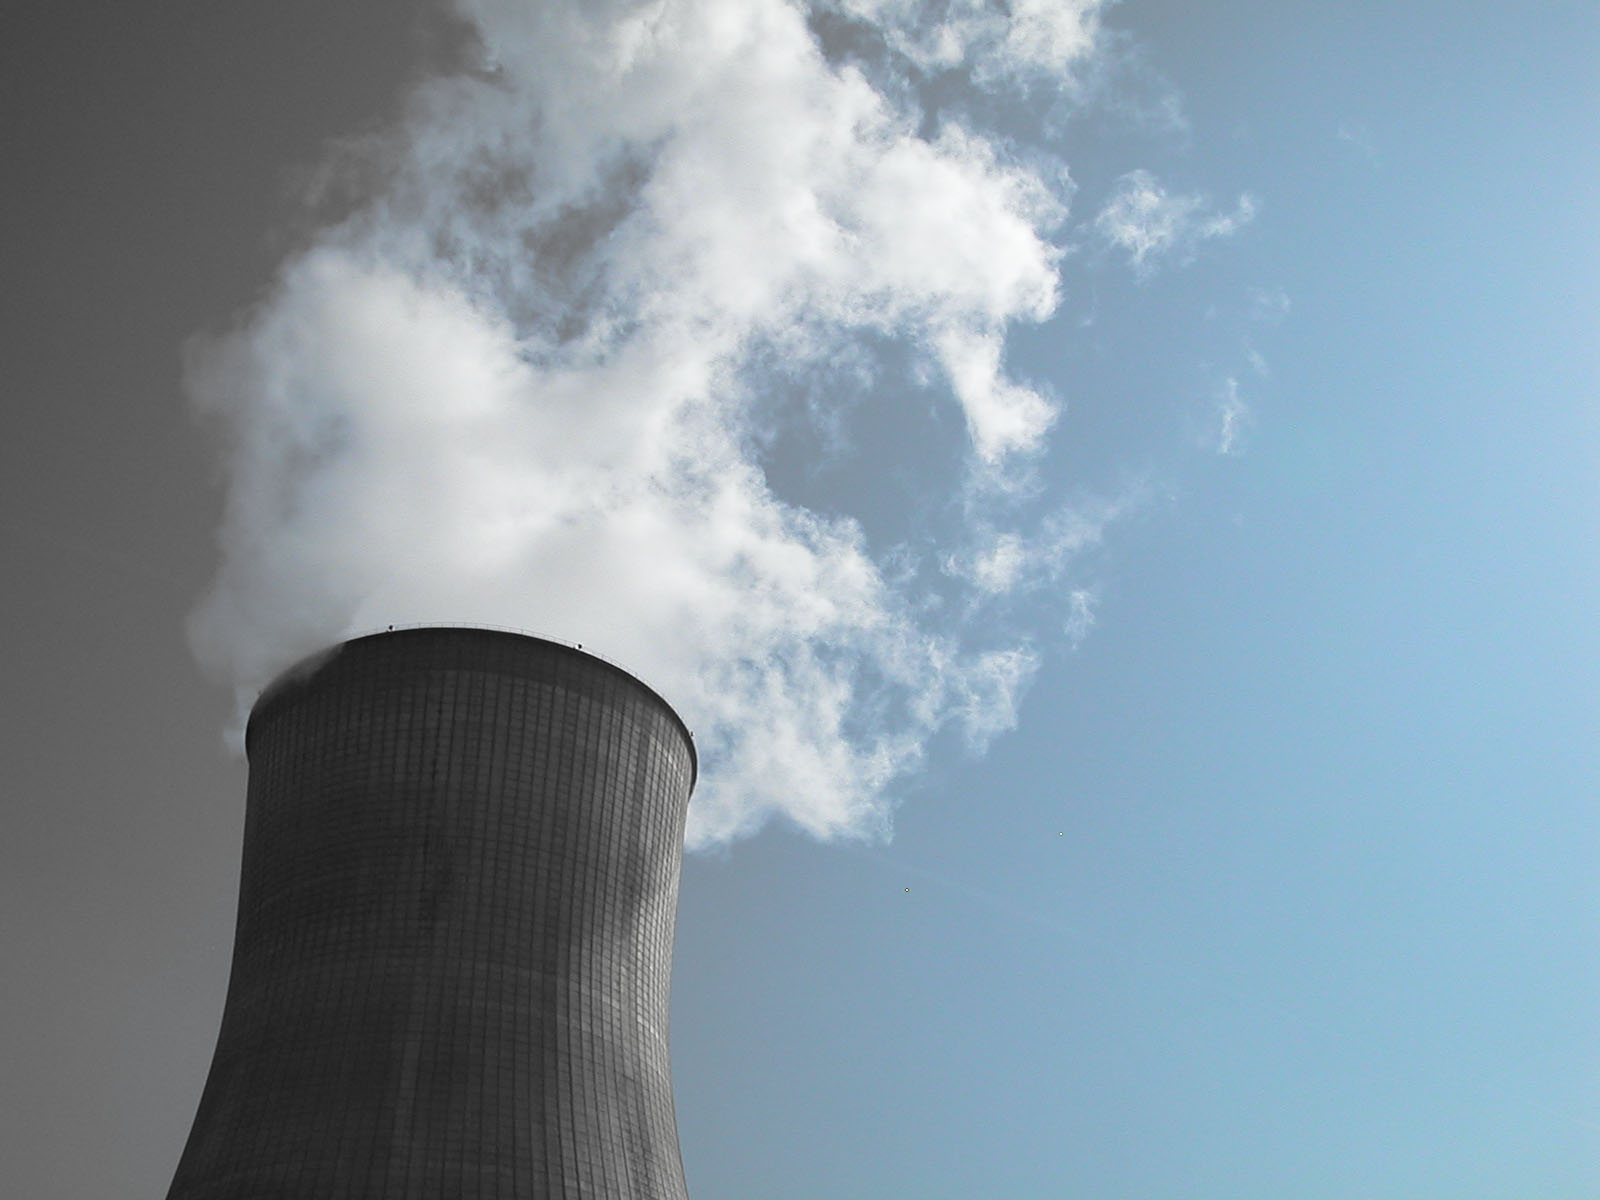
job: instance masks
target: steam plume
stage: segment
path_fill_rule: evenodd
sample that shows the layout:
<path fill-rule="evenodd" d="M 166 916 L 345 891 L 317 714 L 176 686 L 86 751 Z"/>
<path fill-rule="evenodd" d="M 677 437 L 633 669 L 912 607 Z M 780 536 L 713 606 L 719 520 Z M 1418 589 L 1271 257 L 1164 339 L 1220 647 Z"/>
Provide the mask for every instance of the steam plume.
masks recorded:
<path fill-rule="evenodd" d="M 419 84 L 398 127 L 330 165 L 330 178 L 361 183 L 360 200 L 283 265 L 269 294 L 226 335 L 195 346 L 187 372 L 191 396 L 232 434 L 222 565 L 191 621 L 198 654 L 246 695 L 298 656 L 357 630 L 410 621 L 486 621 L 584 641 L 655 683 L 696 729 L 706 770 L 691 818 L 691 843 L 734 838 L 777 814 L 822 837 L 883 827 L 892 783 L 915 767 L 935 732 L 949 727 L 978 745 L 1008 726 L 1037 657 L 1026 640 L 983 641 L 970 614 L 1021 580 L 1049 581 L 1112 513 L 1049 517 L 1031 542 L 1004 518 L 1058 413 L 1055 401 L 1005 371 L 1007 328 L 1048 318 L 1058 303 L 1058 237 L 1070 194 L 1064 167 L 918 100 L 929 78 L 991 96 L 1070 86 L 1095 47 L 1097 0 L 948 1 L 624 0 L 458 0 L 477 47 L 470 63 Z M 774 395 L 804 392 L 821 422 L 851 403 L 879 404 L 912 437 L 930 418 L 907 382 L 873 377 L 870 347 L 899 346 L 930 385 L 945 392 L 967 438 L 960 478 L 925 481 L 932 494 L 963 496 L 961 525 L 931 554 L 904 540 L 877 545 L 853 515 L 780 495 L 770 478 Z M 1079 589 L 1062 602 L 1067 627 L 1087 630 L 1092 596 Z"/>

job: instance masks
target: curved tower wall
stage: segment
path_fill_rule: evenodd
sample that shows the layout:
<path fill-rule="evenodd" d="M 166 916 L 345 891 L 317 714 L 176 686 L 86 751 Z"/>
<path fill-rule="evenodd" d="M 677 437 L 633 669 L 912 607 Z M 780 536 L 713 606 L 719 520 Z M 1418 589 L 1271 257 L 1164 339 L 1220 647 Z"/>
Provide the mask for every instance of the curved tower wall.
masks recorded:
<path fill-rule="evenodd" d="M 250 767 L 240 898 L 232 971 L 215 1059 L 168 1200 L 524 1200 L 686 1200 L 669 1073 L 668 1012 L 671 955 L 685 813 L 696 770 L 693 746 L 680 720 L 657 695 L 621 670 L 579 651 L 519 634 L 439 627 L 358 638 L 285 676 L 258 701 L 246 732 Z"/>

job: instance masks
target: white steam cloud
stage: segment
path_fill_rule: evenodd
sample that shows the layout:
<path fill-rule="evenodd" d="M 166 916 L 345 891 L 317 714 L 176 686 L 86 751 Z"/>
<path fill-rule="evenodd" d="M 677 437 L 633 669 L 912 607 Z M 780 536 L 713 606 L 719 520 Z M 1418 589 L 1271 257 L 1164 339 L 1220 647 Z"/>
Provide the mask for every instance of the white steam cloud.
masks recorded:
<path fill-rule="evenodd" d="M 1062 510 L 1030 532 L 1005 527 L 1007 509 L 1058 414 L 1055 400 L 1005 371 L 1006 329 L 1053 314 L 1069 186 L 1064 168 L 975 125 L 923 110 L 915 83 L 929 71 L 953 72 L 978 91 L 1065 88 L 1095 46 L 1097 0 L 908 1 L 660 0 L 650 2 L 459 0 L 478 49 L 475 60 L 418 86 L 401 124 L 330 169 L 360 198 L 283 267 L 270 293 L 226 335 L 196 346 L 188 368 L 191 396 L 231 433 L 221 569 L 191 620 L 197 653 L 246 696 L 294 659 L 353 632 L 403 622 L 475 620 L 583 641 L 657 685 L 696 730 L 705 771 L 691 817 L 691 845 L 733 838 L 778 815 L 821 837 L 882 830 L 893 781 L 915 768 L 934 734 L 948 728 L 978 746 L 1010 726 L 1037 656 L 1026 640 L 984 641 L 972 606 L 1021 587 L 1059 588 L 1067 637 L 1080 639 L 1092 620 L 1092 594 L 1063 583 L 1065 561 L 1097 540 L 1116 504 Z M 873 546 L 858 521 L 780 498 L 763 468 L 761 361 L 820 377 L 862 341 L 900 345 L 954 399 L 969 439 L 964 481 L 932 483 L 945 496 L 963 490 L 971 520 L 930 574 L 967 598 L 938 597 L 898 546 Z M 1229 221 L 1129 195 L 1100 228 L 1140 260 Z M 907 404 L 895 422 L 926 422 L 925 407 Z"/>

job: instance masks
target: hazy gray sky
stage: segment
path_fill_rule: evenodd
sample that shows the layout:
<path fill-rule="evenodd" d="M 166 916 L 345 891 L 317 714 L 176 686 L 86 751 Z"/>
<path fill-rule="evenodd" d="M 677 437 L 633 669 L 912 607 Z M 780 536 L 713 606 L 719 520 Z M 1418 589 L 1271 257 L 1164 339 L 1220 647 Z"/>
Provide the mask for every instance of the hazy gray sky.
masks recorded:
<path fill-rule="evenodd" d="M 686 713 L 706 759 L 680 913 L 673 1049 L 686 1168 L 696 1200 L 929 1197 L 1588 1199 L 1600 1191 L 1600 865 L 1596 518 L 1600 375 L 1595 129 L 1600 13 L 1592 6 L 1181 4 L 823 4 L 729 3 L 474 5 L 480 38 L 430 5 L 19 5 L 4 17 L 6 408 L 1 520 L 12 644 L 0 804 L 0 1062 L 6 1194 L 66 1200 L 163 1194 L 199 1097 L 226 985 L 245 774 L 226 743 L 241 695 L 292 656 L 362 626 L 414 620 L 492 620 L 582 642 L 643 673 Z"/>

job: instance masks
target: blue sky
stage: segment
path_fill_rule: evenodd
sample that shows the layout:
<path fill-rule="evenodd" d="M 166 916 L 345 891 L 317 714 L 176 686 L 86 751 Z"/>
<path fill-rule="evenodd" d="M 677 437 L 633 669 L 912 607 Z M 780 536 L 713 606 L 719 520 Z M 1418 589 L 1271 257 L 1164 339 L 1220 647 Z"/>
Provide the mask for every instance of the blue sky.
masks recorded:
<path fill-rule="evenodd" d="M 686 860 L 674 992 L 674 1068 L 686 1168 L 695 1197 L 1399 1198 L 1580 1200 L 1600 1192 L 1600 862 L 1596 533 L 1600 295 L 1596 230 L 1599 13 L 1592 5 L 1181 5 L 1126 0 L 1107 9 L 1095 100 L 1065 106 L 1042 87 L 960 102 L 1022 156 L 1059 157 L 1071 172 L 1057 308 L 1045 322 L 1011 321 L 1005 369 L 1060 407 L 1011 500 L 973 490 L 961 408 L 910 338 L 865 337 L 843 370 L 776 378 L 758 461 L 779 498 L 854 518 L 887 578 L 898 553 L 920 563 L 919 625 L 971 650 L 1024 644 L 1038 664 L 1017 691 L 1017 723 L 978 752 L 958 719 L 915 730 L 925 749 L 877 794 L 860 830 L 824 804 L 776 810 Z M 16 149 L 6 299 L 15 385 L 5 457 L 6 618 L 15 633 L 0 870 L 8 967 L 4 989 L 8 1191 L 45 1198 L 160 1193 L 171 1173 L 204 1078 L 226 979 L 244 779 L 222 736 L 234 712 L 231 680 L 195 666 L 184 622 L 218 568 L 221 438 L 189 412 L 182 347 L 232 327 L 320 227 L 300 201 L 331 140 L 383 128 L 448 31 L 419 9 L 232 15 L 135 5 L 110 18 L 40 8 L 7 18 L 7 133 Z M 1116 511 L 1039 585 L 984 598 L 939 565 L 988 520 L 1045 537 L 1051 514 Z M 1190 239 L 1135 265 L 1096 220 L 1137 170 L 1193 207 Z M 864 363 L 874 386 L 832 408 L 816 400 Z M 1250 218 L 1211 238 L 1198 226 L 1242 211 Z"/>

